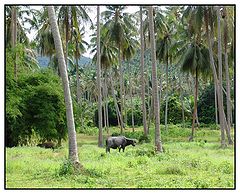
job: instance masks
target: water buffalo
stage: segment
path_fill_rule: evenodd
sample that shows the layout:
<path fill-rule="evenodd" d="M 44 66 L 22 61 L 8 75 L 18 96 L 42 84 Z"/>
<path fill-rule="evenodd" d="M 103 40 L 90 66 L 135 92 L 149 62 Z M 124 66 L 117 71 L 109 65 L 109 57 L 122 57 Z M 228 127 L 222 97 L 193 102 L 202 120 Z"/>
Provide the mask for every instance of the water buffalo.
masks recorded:
<path fill-rule="evenodd" d="M 55 146 L 56 145 L 52 142 L 46 142 L 36 145 L 39 147 L 50 148 L 54 150 Z"/>
<path fill-rule="evenodd" d="M 109 152 L 110 154 L 110 148 L 116 149 L 118 148 L 120 153 L 121 148 L 123 151 L 124 152 L 126 146 L 130 145 L 135 146 L 136 142 L 136 140 L 127 138 L 123 136 L 119 136 L 117 137 L 108 137 L 106 140 L 106 153 Z"/>

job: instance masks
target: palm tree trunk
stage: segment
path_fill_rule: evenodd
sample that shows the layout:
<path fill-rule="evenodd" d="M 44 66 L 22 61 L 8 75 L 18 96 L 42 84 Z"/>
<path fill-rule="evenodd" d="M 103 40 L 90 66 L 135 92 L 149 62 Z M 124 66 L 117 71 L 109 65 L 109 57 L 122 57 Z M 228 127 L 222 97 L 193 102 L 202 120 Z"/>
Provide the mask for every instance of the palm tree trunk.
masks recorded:
<path fill-rule="evenodd" d="M 69 86 L 68 75 L 65 62 L 62 46 L 62 43 L 56 18 L 55 13 L 54 7 L 52 6 L 47 6 L 48 10 L 48 14 L 52 32 L 58 60 L 59 64 L 59 68 L 62 79 L 64 91 L 64 94 L 66 109 L 67 124 L 68 130 L 69 150 L 69 158 L 71 162 L 77 166 L 79 166 L 80 162 L 79 164 L 77 145 L 76 134 L 74 120 L 72 102 L 70 90 Z"/>
<path fill-rule="evenodd" d="M 143 118 L 143 122 L 144 134 L 147 135 L 149 131 L 148 132 L 147 125 L 146 112 L 145 95 L 145 89 L 144 72 L 144 42 L 143 29 L 142 12 L 142 6 L 140 6 L 140 30 L 141 46 L 141 94 L 142 106 Z"/>
<path fill-rule="evenodd" d="M 181 75 L 179 77 L 180 94 L 181 105 L 182 111 L 182 120 L 183 128 L 185 128 L 185 115 L 184 108 L 185 110 L 184 105 L 183 99 L 184 101 L 183 96 L 183 90 L 182 86 Z"/>
<path fill-rule="evenodd" d="M 101 90 L 102 86 L 101 81 L 101 63 L 100 42 L 100 8 L 101 7 L 97 6 L 97 76 L 98 94 L 98 124 L 99 130 L 98 141 L 98 145 L 99 147 L 103 147 L 103 139 L 102 122 L 102 99 Z"/>
<path fill-rule="evenodd" d="M 193 141 L 194 136 L 195 132 L 195 124 L 197 113 L 197 104 L 198 88 L 198 70 L 196 69 L 195 85 L 195 89 L 194 104 L 193 118 L 192 123 L 192 132 L 190 138 L 189 136 L 189 141 Z"/>
<path fill-rule="evenodd" d="M 76 74 L 77 88 L 77 96 L 76 94 L 77 99 L 77 103 L 80 104 L 81 95 L 80 90 L 80 85 L 79 72 L 78 57 L 78 44 L 76 41 L 76 51 L 75 55 L 76 65 Z"/>
<path fill-rule="evenodd" d="M 213 37 L 212 39 L 212 34 L 209 30 L 208 26 L 209 24 L 208 20 L 209 16 L 208 10 L 205 10 L 205 17 L 204 15 L 206 26 L 206 31 L 208 39 L 209 54 L 211 67 L 213 72 L 214 80 L 214 81 L 217 86 L 217 95 L 218 99 L 219 115 L 219 119 L 221 131 L 221 146 L 222 148 L 226 147 L 225 136 L 224 128 L 223 117 L 223 104 L 222 97 L 220 94 L 220 90 L 222 90 L 222 88 L 220 86 L 214 62 L 213 51 L 212 43 Z M 211 30 L 213 30 L 212 28 Z"/>
<path fill-rule="evenodd" d="M 65 59 L 67 70 L 68 68 L 68 49 L 69 33 L 69 10 L 68 6 L 66 6 L 66 10 L 65 23 L 65 29 L 66 27 L 65 31 L 66 29 L 65 36 L 65 45 L 66 43 L 65 48 Z"/>
<path fill-rule="evenodd" d="M 119 43 L 118 52 L 118 58 L 119 56 L 118 60 L 119 62 L 120 78 L 120 103 L 121 101 L 120 111 L 122 120 L 121 123 L 121 128 L 126 128 L 124 127 L 123 118 L 124 118 L 123 115 L 124 109 L 123 94 L 123 72 L 122 68 L 121 55 L 121 46 Z"/>
<path fill-rule="evenodd" d="M 17 39 L 17 11 L 16 6 L 12 6 L 11 12 L 12 10 L 11 17 L 11 47 L 14 49 L 16 47 Z M 14 53 L 14 78 L 16 81 L 17 77 L 17 65 L 16 61 L 17 55 L 15 51 Z"/>
<path fill-rule="evenodd" d="M 216 126 L 218 123 L 218 110 L 217 97 L 217 87 L 216 82 L 214 82 L 214 86 L 215 96 L 215 116 Z"/>
<path fill-rule="evenodd" d="M 148 96 L 147 94 L 148 98 L 148 120 L 147 129 L 147 133 L 149 133 L 149 129 L 151 124 L 151 119 L 152 111 L 153 107 L 152 109 L 153 104 L 152 106 L 153 102 L 153 98 L 152 93 L 150 96 L 150 82 L 149 84 L 150 80 L 148 80 L 148 88 L 147 86 L 148 90 Z"/>
<path fill-rule="evenodd" d="M 106 124 L 107 132 L 109 135 L 109 124 L 108 109 L 108 94 L 107 79 L 107 74 L 104 75 L 106 76 L 104 80 L 105 82 L 105 100 L 106 114 Z"/>
<path fill-rule="evenodd" d="M 227 49 L 228 37 L 228 33 L 227 16 L 227 11 L 226 7 L 223 8 L 224 18 L 224 48 L 225 64 L 226 82 L 227 98 L 227 122 L 229 127 L 231 127 L 231 112 L 232 112 L 231 108 L 231 104 L 230 85 L 229 74 L 228 57 Z"/>
<path fill-rule="evenodd" d="M 118 123 L 119 126 L 120 124 L 121 132 L 120 130 L 121 134 L 123 134 L 122 119 L 120 111 L 118 106 L 116 97 L 114 92 L 114 88 L 112 78 L 112 76 L 110 76 L 110 81 L 112 93 L 113 98 L 115 106 L 116 112 Z"/>
<path fill-rule="evenodd" d="M 168 128 L 167 124 L 168 116 L 168 51 L 167 49 L 167 52 L 166 63 L 167 61 L 166 66 L 166 97 L 165 112 L 165 130 L 169 129 Z"/>
<path fill-rule="evenodd" d="M 222 50 L 221 33 L 221 24 L 220 17 L 221 19 L 220 12 L 220 7 L 217 7 L 217 11 L 218 25 L 218 58 L 219 76 L 220 92 L 221 99 L 222 113 L 222 117 L 224 125 L 224 126 L 227 136 L 229 144 L 231 144 L 233 143 L 231 138 L 230 131 L 230 127 L 226 121 L 226 118 L 223 106 L 223 99 L 222 82 Z"/>
<path fill-rule="evenodd" d="M 156 54 L 155 39 L 154 28 L 153 11 L 153 7 L 151 6 L 148 7 L 149 15 L 149 25 L 150 35 L 152 59 L 152 72 L 153 90 L 154 104 L 155 122 L 155 151 L 158 152 L 163 152 L 162 144 L 161 140 L 160 129 L 159 104 L 158 85 L 157 80 L 156 61 Z"/>
<path fill-rule="evenodd" d="M 129 88 L 130 92 L 129 90 L 130 94 L 130 98 L 131 106 L 131 113 L 132 127 L 132 128 L 133 133 L 135 129 L 134 128 L 134 109 L 133 102 L 133 98 L 132 94 L 133 96 L 132 86 L 131 71 L 129 63 L 128 62 L 129 76 L 129 84 L 130 90 Z"/>

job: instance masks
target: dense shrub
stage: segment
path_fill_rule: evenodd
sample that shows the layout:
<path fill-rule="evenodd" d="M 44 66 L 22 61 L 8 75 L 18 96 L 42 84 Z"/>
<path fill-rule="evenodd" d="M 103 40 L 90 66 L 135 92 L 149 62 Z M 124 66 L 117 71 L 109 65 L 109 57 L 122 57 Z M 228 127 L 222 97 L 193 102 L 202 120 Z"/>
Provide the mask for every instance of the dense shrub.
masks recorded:
<path fill-rule="evenodd" d="M 198 110 L 199 122 L 201 123 L 210 124 L 214 124 L 215 122 L 215 96 L 214 91 L 215 91 L 213 83 L 212 83 L 206 87 L 202 92 L 199 97 L 198 106 Z M 223 95 L 223 99 L 225 112 L 226 112 L 226 95 Z M 233 93 L 233 91 L 230 92 Z"/>
<path fill-rule="evenodd" d="M 27 72 L 20 74 L 16 83 L 11 75 L 11 69 L 8 69 L 7 86 L 7 104 L 6 125 L 7 123 L 6 132 L 6 146 L 16 146 L 20 144 L 28 144 L 33 134 L 38 135 L 42 141 L 49 140 L 56 140 L 61 144 L 61 140 L 65 138 L 67 133 L 66 122 L 66 117 L 63 92 L 59 77 L 50 70 L 39 70 L 31 73 Z"/>

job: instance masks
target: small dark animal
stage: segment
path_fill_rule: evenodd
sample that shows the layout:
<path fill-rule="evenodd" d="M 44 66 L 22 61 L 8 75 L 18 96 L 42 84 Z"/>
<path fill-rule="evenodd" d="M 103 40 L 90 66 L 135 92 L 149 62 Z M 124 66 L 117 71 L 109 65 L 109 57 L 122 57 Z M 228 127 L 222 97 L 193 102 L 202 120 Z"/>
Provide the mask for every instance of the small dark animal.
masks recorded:
<path fill-rule="evenodd" d="M 48 148 L 46 149 L 50 148 L 54 150 L 55 146 L 56 145 L 52 142 L 46 142 L 36 145 L 39 147 Z"/>
<path fill-rule="evenodd" d="M 123 136 L 118 136 L 116 137 L 108 137 L 106 140 L 106 153 L 109 152 L 110 154 L 110 148 L 115 149 L 119 148 L 119 153 L 122 148 L 123 152 L 124 152 L 126 146 L 130 145 L 135 146 L 136 142 L 136 140 L 127 138 Z"/>

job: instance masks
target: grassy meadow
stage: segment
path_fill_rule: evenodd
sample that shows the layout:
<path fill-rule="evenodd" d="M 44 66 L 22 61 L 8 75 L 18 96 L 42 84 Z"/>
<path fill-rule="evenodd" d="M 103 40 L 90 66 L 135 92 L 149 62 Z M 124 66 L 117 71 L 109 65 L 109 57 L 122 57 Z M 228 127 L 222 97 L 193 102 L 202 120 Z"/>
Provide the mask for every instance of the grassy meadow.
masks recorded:
<path fill-rule="evenodd" d="M 172 188 L 227 188 L 229 189 L 234 188 L 234 149 L 232 145 L 224 149 L 220 149 L 220 132 L 217 130 L 211 130 L 208 128 L 202 128 L 197 131 L 197 135 L 194 142 L 188 142 L 188 136 L 191 128 L 185 129 L 175 126 L 170 126 L 168 131 L 162 131 L 162 140 L 164 144 L 164 153 L 158 154 L 154 154 L 154 139 L 152 133 L 152 142 L 139 144 L 134 147 L 130 146 L 126 147 L 125 152 L 120 153 L 116 150 L 111 149 L 111 154 L 105 154 L 105 147 L 101 148 L 97 147 L 97 135 L 77 134 L 79 157 L 81 163 L 85 169 L 81 171 L 74 171 L 67 159 L 68 153 L 67 142 L 64 142 L 62 147 L 54 150 L 41 148 L 36 146 L 22 147 L 6 148 L 6 167 L 5 171 L 6 175 L 5 185 L 7 189 L 20 188 Z M 111 128 L 111 132 L 120 130 L 116 128 Z M 139 131 L 143 129 L 140 127 L 135 130 Z M 149 129 L 153 132 L 153 127 Z"/>

